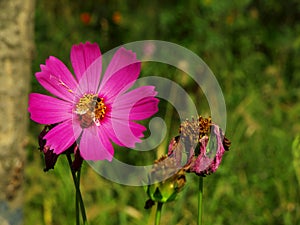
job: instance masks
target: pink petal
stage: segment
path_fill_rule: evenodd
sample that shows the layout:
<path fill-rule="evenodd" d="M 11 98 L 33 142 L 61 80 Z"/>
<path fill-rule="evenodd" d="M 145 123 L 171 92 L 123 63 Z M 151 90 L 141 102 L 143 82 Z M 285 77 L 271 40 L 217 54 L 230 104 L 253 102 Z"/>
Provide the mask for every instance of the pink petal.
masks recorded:
<path fill-rule="evenodd" d="M 88 42 L 84 44 L 74 45 L 71 50 L 71 62 L 76 76 L 80 84 L 80 93 L 89 93 L 93 92 L 93 93 L 97 92 L 99 85 L 101 76 L 102 66 L 101 52 L 97 44 L 92 44 Z"/>
<path fill-rule="evenodd" d="M 107 80 L 114 74 L 121 69 L 131 64 L 139 62 L 136 58 L 136 54 L 129 50 L 126 49 L 122 47 L 116 51 L 111 60 L 105 72 L 104 76 L 102 80 L 102 84 L 104 85 Z"/>
<path fill-rule="evenodd" d="M 82 157 L 86 160 L 105 160 L 111 161 L 113 157 L 114 151 L 112 145 L 109 141 L 107 135 L 104 133 L 100 132 L 96 126 L 92 126 L 87 129 L 84 129 L 80 142 L 80 152 Z"/>
<path fill-rule="evenodd" d="M 136 80 L 140 72 L 141 68 L 141 62 L 136 59 L 136 55 L 130 51 L 123 48 L 120 48 L 115 54 L 110 62 L 102 80 L 101 85 L 99 90 L 101 95 L 107 99 L 112 98 L 121 92 L 124 92 L 130 88 Z"/>
<path fill-rule="evenodd" d="M 139 138 L 143 138 L 144 136 L 143 132 L 146 131 L 146 127 L 145 127 L 142 125 L 134 122 L 130 122 L 130 128 L 134 135 Z M 140 140 L 138 141 L 136 141 L 140 143 L 142 141 Z"/>
<path fill-rule="evenodd" d="M 126 120 L 139 120 L 147 118 L 155 114 L 158 110 L 158 104 L 159 100 L 153 97 L 157 94 L 153 86 L 142 86 L 122 95 L 118 96 L 114 101 L 112 105 L 111 116 L 112 118 L 116 118 Z"/>
<path fill-rule="evenodd" d="M 153 97 L 157 95 L 157 93 L 154 89 L 156 88 L 153 86 L 141 86 L 127 93 L 120 95 L 112 102 L 113 101 L 108 101 L 108 103 L 113 103 L 113 110 L 118 110 L 125 109 L 131 107 L 144 98 L 151 97 Z"/>
<path fill-rule="evenodd" d="M 127 123 L 128 125 L 129 126 L 125 126 L 126 122 L 120 122 L 122 121 L 116 122 L 115 120 L 114 124 L 118 123 L 122 123 L 113 128 L 112 121 L 108 120 L 100 126 L 103 133 L 105 133 L 114 143 L 119 145 L 120 146 L 130 147 L 134 147 L 136 142 L 141 142 L 140 138 L 144 137 L 143 132 L 147 129 L 143 126 L 132 122 Z M 125 129 L 129 129 L 127 130 L 128 132 L 124 135 L 128 138 L 130 138 L 128 134 L 132 133 L 133 137 L 131 142 L 126 140 L 123 136 L 119 135 L 119 133 L 125 131 Z M 121 130 L 116 130 L 119 128 L 116 128 L 121 126 Z M 125 125 L 123 126 L 123 128 L 121 124 Z M 116 132 L 118 133 L 116 135 L 115 131 Z"/>
<path fill-rule="evenodd" d="M 116 143 L 122 146 L 130 147 L 134 147 L 136 142 L 141 142 L 140 138 L 144 137 L 143 133 L 146 129 L 145 127 L 139 124 L 129 121 L 133 118 L 144 118 L 148 117 L 156 112 L 157 108 L 158 100 L 156 100 L 151 96 L 155 96 L 158 93 L 154 91 L 154 86 L 143 86 L 125 94 L 117 96 L 117 98 L 113 101 L 111 111 L 107 116 L 109 116 L 109 120 L 102 124 L 108 132 L 110 138 Z M 145 111 L 144 114 L 139 111 L 144 109 Z M 145 107 L 149 107 L 149 109 L 145 110 L 145 108 Z M 131 109 L 133 112 L 131 116 Z"/>
<path fill-rule="evenodd" d="M 80 96 L 86 93 L 98 93 L 98 89 L 100 81 L 101 75 L 101 60 L 98 60 L 98 58 L 95 62 L 90 65 L 90 66 L 83 75 L 80 81 L 79 82 L 78 88 L 76 91 L 76 96 Z"/>
<path fill-rule="evenodd" d="M 59 124 L 49 131 L 43 138 L 47 140 L 46 145 L 47 146 L 51 148 L 49 149 L 53 149 L 55 154 L 60 154 L 69 148 L 75 141 L 78 137 L 80 133 L 75 134 L 73 128 L 72 120 L 69 120 Z"/>
<path fill-rule="evenodd" d="M 101 129 L 103 133 L 106 133 L 109 138 L 110 139 L 116 144 L 118 144 L 120 146 L 124 146 L 116 136 L 112 128 L 111 120 L 109 119 L 108 119 L 103 123 L 101 125 Z"/>
<path fill-rule="evenodd" d="M 105 84 L 105 86 L 100 87 L 99 91 L 100 95 L 107 99 L 108 100 L 112 99 L 119 94 L 123 93 L 126 91 L 133 85 L 137 78 L 140 72 L 140 63 L 136 63 L 128 66 L 115 73 Z"/>
<path fill-rule="evenodd" d="M 101 53 L 99 48 L 97 44 L 96 43 L 92 44 L 88 42 L 84 43 L 86 44 L 81 43 L 78 45 L 74 45 L 71 50 L 71 56 L 70 56 L 73 69 L 78 81 L 80 80 L 82 76 L 93 62 L 100 57 L 101 57 Z"/>
<path fill-rule="evenodd" d="M 29 111 L 31 115 L 31 119 L 36 122 L 42 124 L 53 124 L 61 122 L 72 118 L 72 104 L 68 102 L 59 99 L 44 95 L 35 93 L 33 93 L 29 95 L 29 106 L 28 111 Z"/>
<path fill-rule="evenodd" d="M 141 125 L 127 120 L 113 119 L 111 121 L 111 131 L 114 133 L 109 135 L 113 135 L 114 136 L 113 140 L 117 140 L 117 144 L 131 148 L 135 147 L 135 144 L 141 142 L 140 138 L 144 137 L 143 133 L 146 129 L 145 127 Z"/>
<path fill-rule="evenodd" d="M 35 74 L 37 79 L 42 86 L 51 93 L 56 96 L 60 98 L 68 101 L 72 101 L 74 96 L 74 91 L 75 91 L 77 87 L 77 83 L 75 79 L 71 73 L 65 65 L 58 59 L 52 56 L 50 56 L 46 61 L 46 65 L 41 65 L 41 72 L 38 72 Z"/>
<path fill-rule="evenodd" d="M 130 112 L 130 120 L 143 120 L 148 118 L 155 114 L 158 110 L 158 104 L 159 100 L 156 98 L 152 97 L 148 97 L 141 100 L 134 105 Z"/>

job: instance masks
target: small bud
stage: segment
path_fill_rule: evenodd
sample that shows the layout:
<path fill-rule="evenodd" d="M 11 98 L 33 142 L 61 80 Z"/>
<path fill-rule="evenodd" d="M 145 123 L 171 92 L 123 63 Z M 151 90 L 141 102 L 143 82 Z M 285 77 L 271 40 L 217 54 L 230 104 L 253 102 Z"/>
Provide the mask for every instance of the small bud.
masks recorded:
<path fill-rule="evenodd" d="M 56 164 L 57 159 L 59 155 L 55 154 L 53 151 L 53 149 L 51 149 L 47 146 L 46 145 L 46 140 L 42 138 L 55 126 L 53 125 L 46 125 L 39 135 L 38 137 L 39 149 L 41 151 L 44 153 L 45 166 L 44 171 L 46 172 L 51 169 L 54 169 L 54 165 Z"/>
<path fill-rule="evenodd" d="M 152 205 L 151 202 L 159 202 L 163 203 L 175 200 L 178 194 L 183 188 L 186 182 L 185 173 L 182 169 L 178 170 L 177 164 L 175 159 L 166 156 L 162 156 L 159 160 L 156 161 L 152 171 L 151 172 L 151 179 L 163 180 L 148 186 L 147 189 L 147 193 L 150 199 L 146 203 L 145 207 L 149 209 Z"/>
<path fill-rule="evenodd" d="M 72 163 L 72 170 L 74 170 L 76 172 L 80 169 L 83 162 L 83 158 L 81 157 L 80 152 L 78 148 L 78 145 L 75 143 L 74 142 L 75 146 L 73 146 L 74 158 L 73 162 Z"/>

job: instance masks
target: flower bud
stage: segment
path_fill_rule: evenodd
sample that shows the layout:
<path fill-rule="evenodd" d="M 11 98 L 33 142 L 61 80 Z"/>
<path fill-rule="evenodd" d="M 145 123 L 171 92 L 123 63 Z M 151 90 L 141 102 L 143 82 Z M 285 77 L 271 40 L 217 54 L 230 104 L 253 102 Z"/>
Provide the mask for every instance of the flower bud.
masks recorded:
<path fill-rule="evenodd" d="M 55 126 L 52 125 L 46 125 L 39 135 L 38 137 L 39 149 L 41 151 L 44 153 L 45 166 L 44 170 L 45 172 L 51 169 L 54 169 L 54 165 L 56 164 L 57 159 L 59 155 L 55 154 L 53 151 L 53 149 L 51 149 L 47 146 L 46 145 L 46 140 L 42 138 L 44 138 L 44 137 L 49 131 L 51 129 Z"/>
<path fill-rule="evenodd" d="M 147 193 L 150 199 L 146 203 L 145 208 L 150 208 L 154 202 L 159 202 L 163 203 L 175 200 L 178 194 L 183 188 L 186 182 L 185 173 L 182 169 L 178 170 L 177 164 L 175 158 L 171 158 L 164 156 L 155 162 L 152 170 L 150 175 L 152 180 L 158 180 L 160 181 L 153 184 L 147 186 Z"/>

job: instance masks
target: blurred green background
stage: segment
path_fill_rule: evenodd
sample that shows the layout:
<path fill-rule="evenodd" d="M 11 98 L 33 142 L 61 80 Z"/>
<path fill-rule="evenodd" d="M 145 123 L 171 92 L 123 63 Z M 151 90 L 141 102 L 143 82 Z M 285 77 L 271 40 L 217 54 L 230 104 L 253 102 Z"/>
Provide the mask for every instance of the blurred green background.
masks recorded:
<path fill-rule="evenodd" d="M 69 57 L 71 45 L 86 41 L 97 42 L 100 46 L 103 53 L 124 43 L 140 40 L 155 39 L 173 42 L 191 50 L 201 57 L 213 71 L 222 89 L 226 102 L 228 117 L 226 135 L 232 142 L 231 150 L 225 154 L 222 164 L 216 173 L 204 179 L 204 224 L 249 224 L 253 225 L 272 224 L 296 225 L 300 223 L 300 166 L 299 148 L 292 149 L 292 142 L 300 130 L 300 2 L 296 0 L 276 1 L 245 0 L 223 1 L 212 0 L 194 1 L 155 1 L 89 0 L 85 1 L 59 0 L 37 0 L 35 16 L 35 39 L 36 49 L 32 68 L 35 73 L 50 55 L 58 57 L 70 67 Z M 54 170 L 44 173 L 43 157 L 38 150 L 36 137 L 42 127 L 32 122 L 28 150 L 28 160 L 26 169 L 25 224 L 50 225 L 75 224 L 75 191 L 65 157 L 60 157 Z M 154 209 L 148 211 L 143 208 L 147 197 L 143 188 L 125 186 L 111 182 L 101 177 L 84 163 L 82 173 L 81 186 L 86 207 L 89 224 L 127 225 L 153 224 Z M 187 175 L 187 185 L 176 201 L 166 204 L 163 209 L 161 225 L 197 224 L 197 178 L 192 175 Z M 146 64 L 143 68 L 141 76 L 162 75 L 174 80 L 185 88 L 195 100 L 204 98 L 200 91 L 194 92 L 195 84 L 179 71 L 167 66 Z M 155 151 L 140 157 L 122 147 L 116 150 L 118 157 L 136 164 L 150 163 L 156 158 Z M 158 115 L 164 118 L 166 114 L 177 118 L 174 110 L 162 100 Z M 175 118 L 169 127 L 170 137 L 177 133 L 179 123 Z M 32 92 L 44 92 L 33 77 L 32 75 Z M 210 114 L 206 104 L 198 103 L 198 110 L 204 114 Z"/>

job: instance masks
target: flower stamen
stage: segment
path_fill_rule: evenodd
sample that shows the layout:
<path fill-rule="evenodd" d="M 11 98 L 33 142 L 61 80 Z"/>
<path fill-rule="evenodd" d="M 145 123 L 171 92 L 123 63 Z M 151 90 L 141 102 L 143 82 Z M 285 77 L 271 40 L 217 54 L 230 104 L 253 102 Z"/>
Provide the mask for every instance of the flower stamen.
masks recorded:
<path fill-rule="evenodd" d="M 50 79 L 54 79 L 57 80 L 58 84 L 63 86 L 64 87 L 69 91 L 67 92 L 74 93 L 72 89 L 60 79 L 57 77 L 53 75 L 50 75 Z"/>

